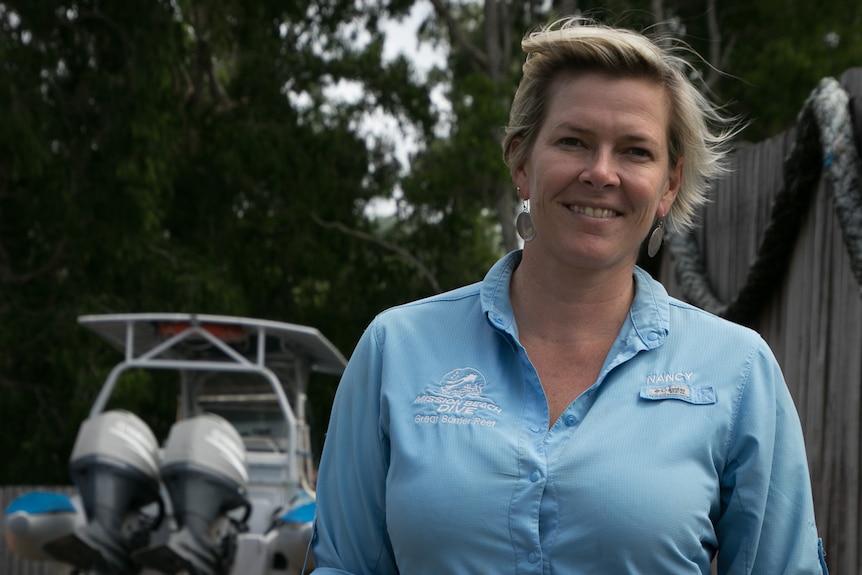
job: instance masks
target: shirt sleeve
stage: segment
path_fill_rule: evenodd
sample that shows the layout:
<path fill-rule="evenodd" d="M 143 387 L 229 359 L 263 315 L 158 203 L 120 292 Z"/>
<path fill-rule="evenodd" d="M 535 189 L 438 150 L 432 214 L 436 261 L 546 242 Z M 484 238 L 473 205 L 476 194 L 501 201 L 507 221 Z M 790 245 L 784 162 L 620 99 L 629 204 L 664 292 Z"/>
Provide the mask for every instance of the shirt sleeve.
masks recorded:
<path fill-rule="evenodd" d="M 381 423 L 381 387 L 382 363 L 378 339 L 373 321 L 358 343 L 339 384 L 334 401 L 327 434 L 325 438 L 318 478 L 316 515 L 312 543 L 316 574 L 324 575 L 345 574 L 393 574 L 397 572 L 386 526 L 385 507 L 385 489 L 389 458 L 389 444 Z"/>
<path fill-rule="evenodd" d="M 777 362 L 765 342 L 760 339 L 743 374 L 743 382 L 734 401 L 735 420 L 729 439 L 727 460 L 721 481 L 721 512 L 716 528 L 719 542 L 718 571 L 719 575 L 775 573 L 790 575 L 827 574 L 815 523 L 809 473 L 802 431 L 796 410 Z"/>

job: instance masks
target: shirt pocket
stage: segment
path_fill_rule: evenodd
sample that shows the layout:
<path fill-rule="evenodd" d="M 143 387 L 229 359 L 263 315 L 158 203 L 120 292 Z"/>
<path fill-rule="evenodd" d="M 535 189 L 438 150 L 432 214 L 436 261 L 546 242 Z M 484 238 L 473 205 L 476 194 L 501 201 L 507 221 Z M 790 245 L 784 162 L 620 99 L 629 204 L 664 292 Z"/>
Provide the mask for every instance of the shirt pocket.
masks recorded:
<path fill-rule="evenodd" d="M 716 396 L 713 386 L 704 386 L 684 384 L 665 384 L 667 385 L 643 386 L 640 390 L 640 398 L 651 401 L 677 400 L 696 405 L 710 405 L 716 403 Z"/>

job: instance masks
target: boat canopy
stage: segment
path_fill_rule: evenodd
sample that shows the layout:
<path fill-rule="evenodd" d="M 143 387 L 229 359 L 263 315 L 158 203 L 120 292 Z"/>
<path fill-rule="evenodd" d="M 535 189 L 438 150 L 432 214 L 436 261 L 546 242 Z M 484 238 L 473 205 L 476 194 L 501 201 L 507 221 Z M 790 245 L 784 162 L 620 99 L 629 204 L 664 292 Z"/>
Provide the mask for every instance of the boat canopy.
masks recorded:
<path fill-rule="evenodd" d="M 308 363 L 311 370 L 326 374 L 340 375 L 346 365 L 346 360 L 336 347 L 315 328 L 302 325 L 244 317 L 202 314 L 166 313 L 128 313 L 121 314 L 85 315 L 78 318 L 79 323 L 102 337 L 132 360 L 155 348 L 171 337 L 191 327 L 201 329 L 230 345 L 244 356 L 264 358 L 269 353 L 283 354 L 288 353 L 302 356 Z M 160 353 L 162 358 L 188 359 L 183 347 L 172 346 Z M 263 346 L 258 345 L 260 341 L 265 341 Z"/>

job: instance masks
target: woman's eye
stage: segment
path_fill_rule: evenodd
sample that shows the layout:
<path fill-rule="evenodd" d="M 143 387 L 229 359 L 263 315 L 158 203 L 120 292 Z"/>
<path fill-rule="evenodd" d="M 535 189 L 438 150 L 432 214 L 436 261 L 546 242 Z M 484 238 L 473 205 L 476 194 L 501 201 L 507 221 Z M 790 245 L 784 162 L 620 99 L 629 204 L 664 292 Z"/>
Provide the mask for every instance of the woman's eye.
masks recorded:
<path fill-rule="evenodd" d="M 635 156 L 642 157 L 646 158 L 651 157 L 651 153 L 647 150 L 642 148 L 631 148 L 629 151 L 630 154 Z"/>
<path fill-rule="evenodd" d="M 577 138 L 573 137 L 566 137 L 561 139 L 561 144 L 567 146 L 581 146 L 582 144 L 581 140 Z"/>

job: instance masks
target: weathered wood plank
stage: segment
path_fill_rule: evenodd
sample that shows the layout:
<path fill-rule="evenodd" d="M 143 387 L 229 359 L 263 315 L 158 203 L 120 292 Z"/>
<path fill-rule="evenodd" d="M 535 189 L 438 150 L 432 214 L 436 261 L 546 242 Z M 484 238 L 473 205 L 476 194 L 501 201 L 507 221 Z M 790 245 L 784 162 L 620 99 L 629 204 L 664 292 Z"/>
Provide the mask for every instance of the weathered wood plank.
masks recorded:
<path fill-rule="evenodd" d="M 811 199 L 784 277 L 775 278 L 775 291 L 754 324 L 775 352 L 798 410 L 805 435 L 819 530 L 824 540 L 832 573 L 862 573 L 862 416 L 862 298 L 834 209 L 831 190 L 822 184 Z M 768 140 L 736 151 L 731 173 L 719 182 L 701 216 L 702 227 L 696 234 L 712 289 L 725 303 L 733 300 L 746 283 L 748 269 L 755 258 L 771 215 L 773 201 L 783 186 L 783 164 L 796 138 L 792 129 Z M 840 80 L 851 96 L 857 145 L 862 150 L 862 68 L 847 71 Z M 671 294 L 684 299 L 675 278 L 671 257 L 665 252 L 661 279 Z"/>

